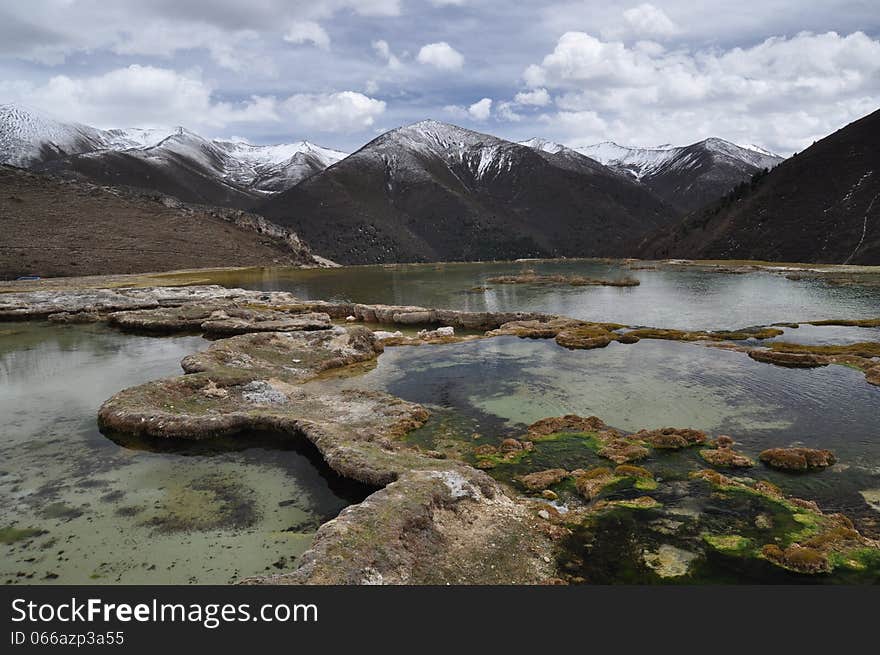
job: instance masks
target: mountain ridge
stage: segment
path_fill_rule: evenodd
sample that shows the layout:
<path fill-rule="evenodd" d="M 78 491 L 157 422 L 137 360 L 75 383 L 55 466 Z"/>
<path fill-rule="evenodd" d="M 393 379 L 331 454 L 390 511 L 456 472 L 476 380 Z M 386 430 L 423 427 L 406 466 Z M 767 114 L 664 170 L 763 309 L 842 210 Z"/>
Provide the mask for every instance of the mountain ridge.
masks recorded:
<path fill-rule="evenodd" d="M 259 196 L 285 189 L 343 158 L 345 153 L 303 141 L 286 144 L 258 145 L 231 139 L 207 139 L 183 127 L 165 128 L 116 128 L 105 130 L 79 124 L 58 121 L 33 110 L 14 105 L 0 105 L 0 163 L 59 173 L 68 171 L 102 184 L 127 184 L 178 195 L 185 201 L 211 201 L 211 193 L 216 193 L 223 204 L 245 207 L 258 202 Z M 162 168 L 185 169 L 181 176 L 190 180 L 184 184 L 175 184 L 169 180 Z M 157 179 L 161 182 L 141 185 L 137 181 Z M 215 178 L 211 181 L 194 179 L 200 177 Z"/>
<path fill-rule="evenodd" d="M 589 158 L 540 152 L 517 143 L 434 120 L 424 120 L 382 134 L 340 162 L 256 207 L 272 221 L 295 228 L 317 251 L 341 263 L 488 259 L 606 253 L 618 251 L 627 229 L 640 233 L 672 219 L 672 211 L 648 192 Z"/>
<path fill-rule="evenodd" d="M 639 242 L 637 255 L 651 258 L 681 257 L 694 258 L 749 259 L 827 263 L 880 264 L 880 114 L 878 110 L 836 131 L 764 174 L 757 174 L 750 182 L 741 184 L 729 194 L 671 226 L 658 231 Z"/>

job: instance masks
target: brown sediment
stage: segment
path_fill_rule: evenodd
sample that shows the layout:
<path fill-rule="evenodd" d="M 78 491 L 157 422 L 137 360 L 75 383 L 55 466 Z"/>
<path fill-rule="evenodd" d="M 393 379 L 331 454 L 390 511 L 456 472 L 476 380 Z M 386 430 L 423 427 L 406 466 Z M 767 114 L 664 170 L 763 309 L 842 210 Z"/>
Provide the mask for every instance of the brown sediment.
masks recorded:
<path fill-rule="evenodd" d="M 607 428 L 603 421 L 596 416 L 584 417 L 572 414 L 560 417 L 548 417 L 535 422 L 528 427 L 527 438 L 532 441 L 538 441 L 543 437 L 554 434 L 563 433 L 593 432 Z"/>
<path fill-rule="evenodd" d="M 826 554 L 816 549 L 795 544 L 784 549 L 775 544 L 765 544 L 761 550 L 762 556 L 777 565 L 797 572 L 814 574 L 821 573 L 830 573 L 831 565 Z"/>
<path fill-rule="evenodd" d="M 629 464 L 621 464 L 614 468 L 615 474 L 620 477 L 629 477 L 647 479 L 653 479 L 653 474 L 646 468 Z"/>
<path fill-rule="evenodd" d="M 520 274 L 504 275 L 487 278 L 487 282 L 495 284 L 555 285 L 582 286 L 600 286 L 631 287 L 640 285 L 640 281 L 632 277 L 627 277 L 616 279 L 609 279 L 591 278 L 575 275 L 565 275 L 559 274 L 541 275 L 532 270 Z"/>
<path fill-rule="evenodd" d="M 704 432 L 698 430 L 687 428 L 681 428 L 667 427 L 653 430 L 641 430 L 635 433 L 633 437 L 648 444 L 654 448 L 661 449 L 671 449 L 675 450 L 688 447 L 702 444 L 706 442 L 707 436 Z"/>
<path fill-rule="evenodd" d="M 718 447 L 720 448 L 700 450 L 699 454 L 705 461 L 714 466 L 728 468 L 746 468 L 754 466 L 755 462 L 747 456 L 737 452 L 728 447 Z"/>
<path fill-rule="evenodd" d="M 520 477 L 519 482 L 529 491 L 542 491 L 553 485 L 557 484 L 570 475 L 565 469 L 557 468 L 555 469 L 549 469 L 541 471 L 537 471 Z"/>
<path fill-rule="evenodd" d="M 747 355 L 756 361 L 773 364 L 784 367 L 791 368 L 814 368 L 827 366 L 829 362 L 824 359 L 808 353 L 802 353 L 782 352 L 771 350 L 750 350 Z"/>
<path fill-rule="evenodd" d="M 744 351 L 754 360 L 792 368 L 812 368 L 826 366 L 830 364 L 841 364 L 862 370 L 868 383 L 880 386 L 880 342 L 868 342 L 840 345 L 807 345 L 785 342 L 774 342 L 766 349 L 753 349 Z"/>
<path fill-rule="evenodd" d="M 799 447 L 792 448 L 775 448 L 762 451 L 759 455 L 759 459 L 772 468 L 791 471 L 803 471 L 826 468 L 836 463 L 836 456 L 828 449 L 815 449 Z"/>
<path fill-rule="evenodd" d="M 775 352 L 819 355 L 832 357 L 849 356 L 865 358 L 880 357 L 880 342 L 865 342 L 841 345 L 805 345 L 786 342 L 773 342 L 768 347 Z"/>
<path fill-rule="evenodd" d="M 617 340 L 619 335 L 600 327 L 590 326 L 581 326 L 574 328 L 568 328 L 561 331 L 556 335 L 555 340 L 557 344 L 566 348 L 573 349 L 589 349 L 605 347 L 613 341 Z"/>
<path fill-rule="evenodd" d="M 597 432 L 597 438 L 602 444 L 597 454 L 618 464 L 642 460 L 649 455 L 649 451 L 642 442 L 629 438 L 621 436 L 613 431 L 609 432 Z"/>
<path fill-rule="evenodd" d="M 575 478 L 575 486 L 579 493 L 587 500 L 592 500 L 597 497 L 602 490 L 607 487 L 618 482 L 621 478 L 608 468 L 602 467 L 597 467 L 584 471 L 573 472 L 572 474 Z"/>
<path fill-rule="evenodd" d="M 523 338 L 548 339 L 556 337 L 559 333 L 566 329 L 600 325 L 578 320 L 561 317 L 548 317 L 543 319 L 521 320 L 507 322 L 496 328 L 487 332 L 487 336 L 517 336 Z"/>
<path fill-rule="evenodd" d="M 764 340 L 784 334 L 783 330 L 770 327 L 757 327 L 738 330 L 704 331 L 686 331 L 671 329 L 645 328 L 639 328 L 629 331 L 628 335 L 642 339 L 655 339 L 685 341 L 701 341 L 705 340 L 716 341 L 741 341 L 751 339 Z"/>
<path fill-rule="evenodd" d="M 831 319 L 807 322 L 807 324 L 817 326 L 841 326 L 864 327 L 880 327 L 880 318 L 873 318 L 871 319 Z"/>
<path fill-rule="evenodd" d="M 485 335 L 471 335 L 431 336 L 393 336 L 380 339 L 384 345 L 389 347 L 402 346 L 443 345 L 448 344 L 462 343 L 486 338 Z"/>

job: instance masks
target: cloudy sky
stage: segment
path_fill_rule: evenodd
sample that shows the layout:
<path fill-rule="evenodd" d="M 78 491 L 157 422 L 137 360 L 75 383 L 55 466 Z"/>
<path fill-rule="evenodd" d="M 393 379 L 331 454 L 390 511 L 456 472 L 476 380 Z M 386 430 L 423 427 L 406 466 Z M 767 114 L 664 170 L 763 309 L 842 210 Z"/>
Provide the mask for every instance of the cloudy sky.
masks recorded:
<path fill-rule="evenodd" d="M 0 101 L 21 103 L 61 118 L 103 127 L 184 125 L 207 136 L 247 138 L 256 144 L 305 139 L 351 151 L 384 130 L 426 118 L 444 120 L 516 140 L 540 136 L 575 146 L 610 140 L 627 145 L 687 144 L 712 135 L 789 154 L 880 106 L 880 11 L 877 0 L 738 0 L 660 0 L 611 3 L 601 0 L 246 0 L 32 0 L 0 4 Z"/>

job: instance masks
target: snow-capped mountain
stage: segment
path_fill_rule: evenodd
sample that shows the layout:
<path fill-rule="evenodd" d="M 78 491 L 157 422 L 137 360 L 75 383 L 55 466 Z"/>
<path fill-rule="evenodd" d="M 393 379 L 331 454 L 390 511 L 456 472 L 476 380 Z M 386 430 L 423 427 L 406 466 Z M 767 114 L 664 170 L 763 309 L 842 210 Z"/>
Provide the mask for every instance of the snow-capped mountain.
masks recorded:
<path fill-rule="evenodd" d="M 749 179 L 757 172 L 765 168 L 774 168 L 783 158 L 755 146 L 745 147 L 717 138 L 710 138 L 689 146 L 675 147 L 668 144 L 651 148 L 624 147 L 609 141 L 584 147 L 570 148 L 564 145 L 538 138 L 534 138 L 521 143 L 542 152 L 557 154 L 576 152 L 617 172 L 643 185 L 683 214 L 698 208 L 725 194 L 737 184 Z"/>
<path fill-rule="evenodd" d="M 172 128 L 160 127 L 158 128 L 116 128 L 104 131 L 105 143 L 103 149 L 122 150 L 137 148 L 145 148 L 155 146 L 163 140 L 183 128 L 178 127 Z"/>
<path fill-rule="evenodd" d="M 568 148 L 567 147 L 559 143 L 536 137 L 525 141 L 520 142 L 520 144 L 534 149 L 554 154 L 555 154 Z"/>
<path fill-rule="evenodd" d="M 16 105 L 0 105 L 0 163 L 24 167 L 49 159 L 71 154 L 90 151 L 105 147 L 106 141 L 103 131 L 76 123 L 63 123 L 41 114 Z"/>
<path fill-rule="evenodd" d="M 751 178 L 756 172 L 776 166 L 784 159 L 763 149 L 742 147 L 719 138 L 710 138 L 690 145 L 681 147 L 663 146 L 652 148 L 631 148 L 608 142 L 577 148 L 577 151 L 611 168 L 630 175 L 683 213 L 697 209 L 726 193 L 737 184 Z"/>
<path fill-rule="evenodd" d="M 311 246 L 336 261 L 347 263 L 488 259 L 564 255 L 595 255 L 616 253 L 628 234 L 641 234 L 673 218 L 675 213 L 640 185 L 573 151 L 548 152 L 430 119 L 387 132 L 343 160 L 260 205 L 257 210 L 271 220 L 295 228 Z"/>
<path fill-rule="evenodd" d="M 253 190 L 266 193 L 278 192 L 291 187 L 307 177 L 336 163 L 348 155 L 343 152 L 319 146 L 306 141 L 289 144 L 263 145 L 254 145 L 244 141 L 227 141 L 215 140 L 214 144 L 226 152 L 230 159 L 235 165 L 230 167 L 229 173 L 242 184 Z"/>
<path fill-rule="evenodd" d="M 695 161 L 694 152 L 701 150 L 717 159 L 743 163 L 757 169 L 770 168 L 781 162 L 783 158 L 757 146 L 744 147 L 718 138 L 710 138 L 689 146 L 675 147 L 667 145 L 650 148 L 624 147 L 612 142 L 605 142 L 575 149 L 579 152 L 608 166 L 623 169 L 638 179 L 642 179 L 659 173 L 668 168 L 685 168 L 693 166 Z"/>
<path fill-rule="evenodd" d="M 74 123 L 63 123 L 34 111 L 13 105 L 0 105 L 0 163 L 59 172 L 71 171 L 105 184 L 127 184 L 182 195 L 182 199 L 197 202 L 228 201 L 230 197 L 242 197 L 232 205 L 249 206 L 262 195 L 284 190 L 345 157 L 344 153 L 302 141 L 290 144 L 256 145 L 239 140 L 209 140 L 182 127 L 166 128 L 124 128 L 104 130 Z M 203 191 L 188 194 L 186 178 L 208 178 L 204 180 L 189 180 Z M 185 180 L 180 184 L 158 183 L 175 175 Z M 224 193 L 214 199 L 212 188 L 222 188 Z"/>

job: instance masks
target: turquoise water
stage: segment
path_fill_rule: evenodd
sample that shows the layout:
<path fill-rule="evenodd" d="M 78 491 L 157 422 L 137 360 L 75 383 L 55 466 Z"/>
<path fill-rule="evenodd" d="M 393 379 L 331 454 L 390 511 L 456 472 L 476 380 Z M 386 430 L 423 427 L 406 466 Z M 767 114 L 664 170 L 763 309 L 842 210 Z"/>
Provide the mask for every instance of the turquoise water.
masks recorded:
<path fill-rule="evenodd" d="M 871 531 L 880 515 L 866 503 L 861 491 L 880 488 L 880 387 L 867 384 L 861 372 L 839 365 L 816 369 L 787 369 L 753 361 L 744 354 L 687 343 L 647 340 L 631 345 L 614 343 L 603 349 L 568 351 L 551 341 L 500 337 L 473 342 L 429 347 L 387 349 L 374 370 L 341 384 L 384 389 L 395 395 L 467 417 L 469 421 L 461 431 L 465 439 L 475 432 L 494 439 L 522 435 L 527 425 L 543 417 L 570 414 L 597 415 L 610 425 L 627 431 L 668 426 L 687 427 L 733 436 L 741 451 L 755 458 L 765 448 L 799 445 L 833 449 L 841 463 L 817 475 L 794 476 L 759 466 L 756 473 L 775 482 L 789 493 L 821 500 L 826 509 L 858 514 Z"/>

